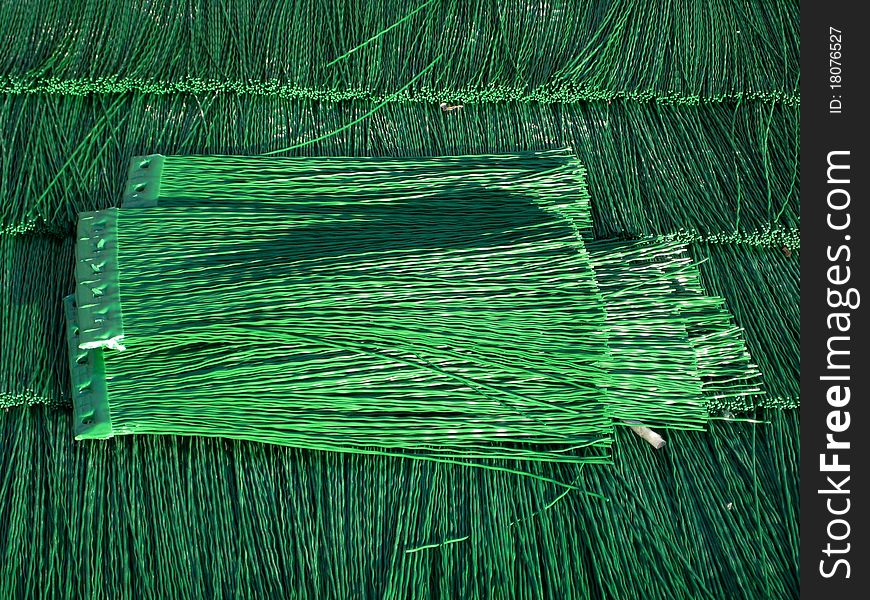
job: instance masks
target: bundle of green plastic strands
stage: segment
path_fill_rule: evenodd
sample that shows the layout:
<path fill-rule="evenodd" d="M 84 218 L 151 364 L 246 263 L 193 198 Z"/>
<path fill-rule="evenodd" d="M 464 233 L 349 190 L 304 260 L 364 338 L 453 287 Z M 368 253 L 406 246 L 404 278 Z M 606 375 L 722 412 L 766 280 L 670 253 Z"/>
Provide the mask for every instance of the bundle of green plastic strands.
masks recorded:
<path fill-rule="evenodd" d="M 643 421 L 659 426 L 687 428 L 704 425 L 708 412 L 741 411 L 751 409 L 760 391 L 760 373 L 752 361 L 741 336 L 721 297 L 706 295 L 700 281 L 698 269 L 683 246 L 672 241 L 658 239 L 632 242 L 592 241 L 588 245 L 597 283 L 606 307 L 609 353 L 605 368 L 608 384 L 608 414 L 616 420 L 624 422 L 638 419 L 638 402 L 643 404 Z M 682 414 L 675 419 L 675 409 Z"/>
<path fill-rule="evenodd" d="M 734 397 L 744 397 L 758 390 L 747 383 L 754 375 L 738 336 L 696 286 L 657 295 L 666 316 L 646 330 L 619 327 L 620 318 L 631 318 L 633 305 L 624 303 L 610 317 L 582 234 L 592 228 L 583 169 L 568 150 L 526 154 L 395 160 L 234 157 L 148 157 L 133 159 L 123 208 L 82 214 L 78 228 L 75 307 L 69 302 L 70 361 L 79 438 L 141 433 L 222 436 L 310 448 L 363 452 L 408 452 L 440 459 L 502 458 L 577 462 L 600 459 L 600 453 L 580 450 L 609 445 L 614 417 L 694 428 L 707 417 L 702 381 L 716 376 L 722 366 L 700 360 L 713 346 L 703 340 L 725 336 L 738 355 Z M 674 352 L 637 354 L 630 364 L 621 365 L 621 347 L 608 344 L 610 326 L 622 338 L 679 335 Z M 627 291 L 665 278 L 660 270 L 641 265 Z M 637 251 L 645 259 L 681 266 L 667 251 Z M 679 364 L 688 365 L 677 378 L 668 372 Z"/>

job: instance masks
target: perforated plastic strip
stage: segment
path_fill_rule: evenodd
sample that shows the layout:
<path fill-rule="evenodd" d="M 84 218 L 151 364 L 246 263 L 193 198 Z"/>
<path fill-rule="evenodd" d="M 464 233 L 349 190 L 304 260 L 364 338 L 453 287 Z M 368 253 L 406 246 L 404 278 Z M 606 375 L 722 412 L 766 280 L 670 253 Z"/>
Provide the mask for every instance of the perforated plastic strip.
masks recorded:
<path fill-rule="evenodd" d="M 109 209 L 102 211 L 83 213 L 79 216 L 77 230 L 75 275 L 76 279 L 76 300 L 80 332 L 79 343 L 81 349 L 104 348 L 123 350 L 123 329 L 117 255 L 117 227 L 118 209 Z"/>
<path fill-rule="evenodd" d="M 165 157 L 159 154 L 133 157 L 130 161 L 122 208 L 145 208 L 157 206 L 160 189 L 160 184 Z"/>
<path fill-rule="evenodd" d="M 114 436 L 110 415 L 102 348 L 86 350 L 80 348 L 80 331 L 75 296 L 70 294 L 64 298 L 72 398 L 73 399 L 74 431 L 76 439 L 106 439 Z"/>

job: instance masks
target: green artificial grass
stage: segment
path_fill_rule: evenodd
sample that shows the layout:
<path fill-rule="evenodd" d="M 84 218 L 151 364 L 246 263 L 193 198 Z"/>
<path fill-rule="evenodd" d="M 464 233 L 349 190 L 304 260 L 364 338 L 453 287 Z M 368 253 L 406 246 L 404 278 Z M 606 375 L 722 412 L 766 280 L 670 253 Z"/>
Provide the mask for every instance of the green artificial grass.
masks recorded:
<path fill-rule="evenodd" d="M 798 411 L 768 410 L 761 416 L 770 423 L 714 422 L 709 432 L 667 432 L 668 447 L 656 452 L 628 430 L 618 430 L 613 466 L 528 464 L 529 470 L 575 484 L 575 490 L 491 470 L 371 456 L 302 451 L 283 447 L 200 438 L 133 436 L 106 441 L 73 442 L 70 413 L 36 406 L 0 412 L 0 511 L 6 524 L 0 531 L 0 593 L 5 597 L 159 597 L 416 598 L 497 597 L 530 598 L 670 597 L 721 598 L 797 597 L 798 585 Z"/>
<path fill-rule="evenodd" d="M 123 208 L 81 215 L 77 235 L 76 308 L 71 310 L 71 364 L 78 437 L 104 437 L 130 433 L 214 435 L 318 449 L 373 452 L 418 451 L 436 459 L 501 457 L 587 462 L 575 449 L 609 445 L 613 422 L 639 422 L 678 428 L 701 428 L 711 411 L 751 409 L 757 373 L 719 298 L 707 297 L 683 248 L 675 243 L 608 244 L 593 242 L 595 257 L 590 259 L 583 240 L 591 226 L 583 169 L 568 150 L 542 153 L 390 160 L 354 159 L 153 156 L 133 160 Z"/>
<path fill-rule="evenodd" d="M 686 104 L 727 99 L 778 99 L 798 104 L 799 13 L 796 2 L 771 0 L 753 3 L 671 1 L 653 4 L 639 0 L 607 0 L 591 3 L 558 0 L 532 5 L 519 0 L 468 2 L 457 0 L 368 2 L 361 0 L 279 0 L 263 2 L 198 0 L 142 6 L 133 0 L 92 0 L 80 3 L 45 2 L 4 5 L 0 11 L 0 36 L 7 50 L 0 64 L 0 90 L 5 93 L 97 94 L 136 92 L 169 94 L 208 93 L 281 96 L 293 99 L 336 101 L 366 99 L 372 102 L 393 94 L 435 61 L 438 66 L 415 83 L 404 96 L 428 102 L 533 101 L 556 102 L 625 98 Z"/>
<path fill-rule="evenodd" d="M 73 235 L 77 213 L 121 205 L 128 158 L 146 154 L 257 154 L 306 145 L 280 154 L 319 156 L 424 156 L 538 151 L 571 146 L 588 170 L 595 238 L 657 238 L 690 244 L 706 290 L 723 296 L 762 375 L 768 406 L 797 405 L 799 194 L 798 6 L 795 2 L 717 3 L 609 1 L 596 3 L 447 2 L 205 1 L 157 3 L 105 0 L 43 2 L 0 5 L 0 198 L 0 303 L 0 405 L 70 401 L 60 299 L 72 291 Z M 708 432 L 662 430 L 669 445 L 656 453 L 627 429 L 616 428 L 612 466 L 494 461 L 484 470 L 428 461 L 311 451 L 226 440 L 164 436 L 126 436 L 107 441 L 74 442 L 70 410 L 38 406 L 0 411 L 0 597 L 56 597 L 517 598 L 789 598 L 798 596 L 799 422 L 796 409 L 748 413 L 770 423 L 712 420 Z"/>
<path fill-rule="evenodd" d="M 800 403 L 800 251 L 787 246 L 769 249 L 740 245 L 716 245 L 694 244 L 691 252 L 696 261 L 705 261 L 700 264 L 701 276 L 706 289 L 725 298 L 728 310 L 743 330 L 748 349 L 764 377 L 765 394 L 757 400 L 764 406 L 774 408 L 796 408 Z"/>
<path fill-rule="evenodd" d="M 747 412 L 765 398 L 755 367 L 722 297 L 708 295 L 701 282 L 697 266 L 683 245 L 671 241 L 652 239 L 637 242 L 591 241 L 588 245 L 593 267 L 606 312 L 609 350 L 603 369 L 607 375 L 608 413 L 619 422 L 641 421 L 652 426 L 672 428 L 704 428 L 710 414 Z"/>
<path fill-rule="evenodd" d="M 799 121 L 797 108 L 765 103 L 719 104 L 679 108 L 629 102 L 595 102 L 552 106 L 529 104 L 469 105 L 455 112 L 445 112 L 435 104 L 389 104 L 354 127 L 286 154 L 297 155 L 402 157 L 539 151 L 570 146 L 587 169 L 596 237 L 635 237 L 679 233 L 687 240 L 733 241 L 780 247 L 785 240 L 795 245 L 799 220 Z M 120 205 L 130 157 L 148 154 L 257 155 L 323 137 L 365 114 L 369 105 L 357 102 L 327 103 L 256 97 L 133 94 L 89 97 L 5 96 L 0 107 L 0 126 L 5 142 L 0 148 L 0 192 L 9 200 L 2 205 L 2 226 L 6 233 L 39 226 L 41 231 L 70 233 L 78 212 Z"/>
<path fill-rule="evenodd" d="M 46 403 L 50 404 L 69 403 L 70 389 L 66 347 L 61 343 L 65 336 L 64 317 L 62 299 L 74 286 L 74 239 L 25 234 L 18 236 L 0 236 L 0 408 L 22 404 Z"/>
<path fill-rule="evenodd" d="M 797 248 L 797 156 L 786 140 L 797 141 L 795 110 L 744 103 L 739 108 L 716 105 L 677 109 L 616 102 L 552 107 L 519 104 L 471 106 L 449 113 L 423 105 L 392 104 L 358 126 L 294 152 L 391 156 L 546 149 L 570 137 L 576 152 L 591 168 L 587 177 L 594 219 L 592 235 L 630 237 L 669 232 L 687 243 L 703 237 L 736 260 L 751 247 L 768 248 L 761 269 L 772 260 L 782 262 L 782 245 Z M 121 204 L 130 156 L 156 150 L 221 154 L 266 151 L 320 136 L 361 114 L 354 104 L 314 104 L 277 99 L 180 96 L 148 96 L 77 98 L 6 96 L 0 114 L 10 142 L 0 147 L 4 198 L 5 223 L 14 230 L 37 227 L 44 235 L 71 236 L 76 212 Z M 6 334 L 2 353 L 4 404 L 15 404 L 38 399 L 69 402 L 67 378 L 56 363 L 33 361 L 61 347 L 60 298 L 70 291 L 71 245 L 31 235 L 33 247 L 56 248 L 34 258 L 22 241 L 4 244 L 4 261 L 44 266 L 37 273 L 45 283 L 29 287 L 18 267 L 5 271 L 7 278 L 19 277 L 18 284 L 4 286 L 2 294 L 16 293 L 18 301 L 7 295 L 3 331 L 27 332 L 30 349 L 18 356 L 19 334 Z M 704 161 L 683 172 L 668 167 L 686 156 L 679 144 L 662 144 L 646 159 L 633 145 L 622 141 L 626 132 L 657 129 L 678 140 L 682 123 L 694 123 L 692 130 L 704 134 L 710 149 Z M 750 328 L 749 336 L 779 336 L 778 311 L 740 311 L 741 302 L 767 302 L 762 294 L 744 299 L 735 297 L 758 286 L 715 285 L 711 290 L 726 298 L 740 326 Z M 763 356 L 766 347 L 750 339 L 751 352 L 769 386 L 768 398 L 796 398 L 794 369 L 782 370 Z M 33 314 L 16 308 L 24 305 L 54 318 L 46 336 L 31 334 Z M 743 198 L 739 231 L 735 232 L 734 165 L 746 165 L 740 176 Z M 798 288 L 797 270 L 784 272 L 778 297 L 794 297 Z M 614 163 L 631 173 L 634 165 L 646 164 L 648 174 L 663 174 L 661 183 L 647 176 L 620 177 Z M 707 127 L 727 114 L 736 117 L 738 136 L 731 140 L 727 121 L 718 130 Z M 740 273 L 751 282 L 755 266 L 725 265 L 723 273 Z M 752 136 L 752 122 L 766 122 L 766 115 L 773 114 L 769 134 Z M 765 180 L 759 148 L 769 147 L 770 166 Z M 797 364 L 794 351 L 778 351 L 778 361 Z M 708 182 L 720 180 L 732 186 L 714 191 Z M 751 161 L 733 162 L 735 146 L 742 157 L 757 156 Z M 754 329 L 748 320 L 764 315 L 764 319 Z M 695 208 L 704 197 L 708 203 L 704 209 Z M 677 189 L 683 201 L 671 201 Z M 774 200 L 768 213 L 768 190 Z M 779 221 L 772 220 L 785 207 Z M 609 146 L 619 152 L 604 153 Z"/>
<path fill-rule="evenodd" d="M 159 206 L 83 214 L 80 219 L 76 294 L 80 348 L 104 348 L 106 397 L 99 399 L 89 379 L 76 404 L 108 402 L 112 432 L 220 435 L 313 448 L 367 451 L 416 450 L 440 457 L 539 456 L 514 444 L 533 442 L 551 446 L 557 461 L 574 448 L 609 444 L 611 424 L 606 417 L 600 364 L 607 349 L 604 308 L 579 230 L 591 226 L 582 168 L 568 152 L 392 160 L 169 157 L 164 160 Z M 96 358 L 82 352 L 80 369 L 88 369 Z"/>

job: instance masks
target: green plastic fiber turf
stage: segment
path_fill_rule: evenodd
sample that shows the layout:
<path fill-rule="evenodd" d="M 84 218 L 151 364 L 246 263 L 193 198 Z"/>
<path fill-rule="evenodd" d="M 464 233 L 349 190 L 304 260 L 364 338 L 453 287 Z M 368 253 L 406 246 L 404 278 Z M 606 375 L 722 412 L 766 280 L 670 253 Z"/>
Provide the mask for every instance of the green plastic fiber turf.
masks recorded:
<path fill-rule="evenodd" d="M 766 407 L 794 408 L 799 405 L 800 385 L 800 250 L 779 248 L 768 249 L 738 245 L 717 245 L 693 244 L 691 253 L 696 261 L 701 261 L 700 268 L 702 280 L 709 293 L 724 296 L 728 310 L 742 328 L 749 351 L 763 373 L 765 394 L 759 401 Z"/>
<path fill-rule="evenodd" d="M 448 456 L 536 455 L 511 445 L 526 441 L 555 446 L 556 458 L 574 447 L 609 443 L 611 425 L 605 414 L 599 365 L 607 349 L 604 308 L 579 230 L 591 226 L 582 168 L 567 152 L 539 154 L 370 161 L 365 159 L 167 158 L 164 173 L 177 162 L 188 177 L 181 183 L 166 174 L 159 188 L 170 196 L 157 207 L 83 214 L 81 223 L 96 230 L 98 219 L 117 219 L 117 238 L 78 235 L 81 249 L 117 244 L 117 267 L 84 249 L 78 262 L 86 274 L 77 287 L 80 347 L 127 347 L 123 352 L 103 352 L 112 428 L 116 433 L 165 433 L 226 436 L 321 449 L 418 449 Z M 115 297 L 119 287 L 124 339 L 105 339 L 84 317 Z"/>
<path fill-rule="evenodd" d="M 655 452 L 628 430 L 618 430 L 613 466 L 530 464 L 529 468 L 577 485 L 575 490 L 493 471 L 385 457 L 309 452 L 275 446 L 199 438 L 132 436 L 108 441 L 73 442 L 70 413 L 37 407 L 0 412 L 0 489 L 0 596 L 5 597 L 153 597 L 412 598 L 540 597 L 542 593 L 559 598 L 791 598 L 798 592 L 798 412 L 773 410 L 762 415 L 770 424 L 713 421 L 709 432 L 669 432 L 667 449 Z"/>
<path fill-rule="evenodd" d="M 712 104 L 694 107 L 675 107 L 616 101 L 547 106 L 538 104 L 469 105 L 447 114 L 434 104 L 391 103 L 352 128 L 288 154 L 332 156 L 426 156 L 539 151 L 570 146 L 587 169 L 596 237 L 634 237 L 681 233 L 686 240 L 734 241 L 778 247 L 787 242 L 796 248 L 799 219 L 799 109 L 777 103 Z M 365 114 L 369 104 L 358 102 L 331 103 L 230 95 L 130 95 L 123 96 L 65 97 L 34 95 L 4 96 L 0 108 L 0 194 L 5 200 L 0 218 L 4 232 L 33 228 L 70 234 L 77 213 L 120 205 L 130 157 L 158 152 L 167 155 L 256 155 L 316 139 Z"/>
<path fill-rule="evenodd" d="M 705 283 L 727 300 L 739 326 L 747 328 L 752 356 L 760 365 L 768 392 L 761 402 L 783 397 L 791 405 L 797 404 L 795 370 L 778 368 L 776 363 L 797 364 L 797 353 L 780 351 L 776 360 L 765 360 L 766 347 L 751 338 L 776 340 L 783 334 L 780 310 L 739 310 L 746 301 L 766 305 L 766 296 L 756 294 L 760 280 L 747 252 L 755 245 L 765 258 L 759 269 L 774 269 L 781 284 L 777 297 L 795 307 L 798 287 L 797 261 L 783 261 L 781 246 L 797 249 L 798 169 L 796 146 L 773 155 L 767 180 L 763 170 L 741 174 L 744 197 L 740 233 L 735 235 L 736 208 L 727 187 L 714 195 L 707 184 L 716 171 L 727 182 L 735 147 L 744 158 L 758 152 L 759 144 L 787 131 L 771 150 L 797 139 L 797 112 L 791 108 L 773 107 L 770 134 L 752 136 L 748 116 L 770 113 L 762 104 L 744 103 L 740 107 L 712 105 L 676 109 L 616 102 L 555 107 L 516 104 L 469 107 L 449 114 L 425 105 L 392 104 L 355 128 L 301 150 L 328 154 L 417 155 L 471 151 L 509 151 L 550 147 L 567 138 L 574 139 L 576 153 L 594 169 L 588 175 L 596 236 L 641 236 L 660 229 L 688 242 L 702 237 L 699 232 L 713 232 L 711 243 L 725 248 L 719 282 L 712 278 Z M 353 103 L 318 105 L 281 99 L 137 95 L 123 98 L 110 119 L 103 118 L 115 106 L 112 98 L 5 96 L 0 116 L 5 132 L 0 144 L 5 223 L 20 230 L 27 214 L 53 214 L 38 230 L 70 236 L 76 212 L 120 204 L 130 156 L 159 150 L 223 154 L 274 149 L 311 137 L 299 133 L 299 124 L 316 136 L 353 115 Z M 60 315 L 60 299 L 70 288 L 71 246 L 51 237 L 29 236 L 33 251 L 22 240 L 3 244 L 6 285 L 1 289 L 7 314 L 0 326 L 4 334 L 0 357 L 4 405 L 37 401 L 69 401 L 66 369 L 41 359 L 62 343 L 60 322 L 47 325 L 50 336 L 33 335 L 33 315 L 19 309 L 26 305 L 44 315 Z M 654 123 L 678 140 L 681 122 L 694 122 L 712 145 L 707 153 L 710 169 L 701 164 L 682 175 L 668 166 L 686 156 L 677 143 L 660 146 L 647 161 L 615 134 L 647 128 Z M 673 186 L 651 185 L 649 177 L 621 178 L 608 164 L 612 159 L 600 153 L 602 135 L 623 149 L 620 160 L 626 173 L 635 172 L 635 165 L 647 164 L 647 173 L 667 175 Z M 706 131 L 714 114 L 730 114 L 744 122 L 734 132 L 745 132 L 730 141 L 728 127 Z M 38 270 L 45 283 L 30 287 L 28 272 L 35 272 L 37 263 L 51 268 Z M 779 223 L 764 236 L 756 233 L 784 207 Z M 626 126 L 591 128 L 605 116 Z M 772 191 L 774 214 L 766 216 L 768 186 Z M 672 190 L 681 189 L 686 202 L 671 202 Z M 746 165 L 763 164 L 760 154 Z"/>
<path fill-rule="evenodd" d="M 165 93 L 229 93 L 336 101 L 390 96 L 437 59 L 437 67 L 423 77 L 403 96 L 432 103 L 526 100 L 550 102 L 583 101 L 618 97 L 686 104 L 727 99 L 778 99 L 798 104 L 799 4 L 788 0 L 749 2 L 674 0 L 652 3 L 641 0 L 605 0 L 587 3 L 562 0 L 531 4 L 521 0 L 470 2 L 459 0 L 380 0 L 289 0 L 281 1 L 197 0 L 143 5 L 135 0 L 92 0 L 81 2 L 4 3 L 0 9 L 0 36 L 6 50 L 0 62 L 0 91 L 7 93 L 100 94 L 134 91 Z"/>
<path fill-rule="evenodd" d="M 74 286 L 74 239 L 27 234 L 18 236 L 0 236 L 0 408 L 21 404 L 45 403 L 52 404 L 69 402 L 69 372 L 65 346 L 61 342 L 66 335 L 62 299 Z"/>
<path fill-rule="evenodd" d="M 3 386 L 0 407 L 29 403 L 70 403 L 68 368 L 64 357 L 57 354 L 66 346 L 62 312 L 62 297 L 73 289 L 74 239 L 32 235 L 6 236 L 0 239 L 4 279 L 0 291 L 4 313 L 0 323 L 0 382 Z M 762 406 L 796 407 L 799 403 L 798 373 L 799 365 L 799 250 L 790 250 L 793 256 L 788 256 L 780 249 L 764 249 L 730 243 L 709 245 L 693 244 L 690 253 L 699 266 L 703 282 L 708 293 L 718 295 L 725 299 L 727 308 L 743 331 L 750 354 L 762 374 L 765 394 L 755 399 Z"/>
<path fill-rule="evenodd" d="M 707 421 L 708 413 L 745 412 L 764 400 L 757 371 L 722 297 L 709 295 L 702 285 L 697 266 L 683 245 L 666 240 L 653 239 L 634 242 L 592 241 L 587 244 L 607 317 L 608 353 L 602 368 L 606 375 L 608 414 L 619 422 L 642 421 L 650 426 L 676 428 L 702 428 Z"/>
<path fill-rule="evenodd" d="M 791 0 L 735 2 L 608 0 L 597 2 L 287 0 L 190 0 L 148 4 L 132 0 L 38 1 L 0 3 L 0 296 L 0 405 L 70 402 L 60 298 L 72 291 L 73 234 L 77 213 L 120 205 L 129 157 L 148 154 L 255 155 L 309 142 L 375 112 L 337 134 L 283 154 L 318 156 L 426 156 L 538 151 L 570 146 L 588 170 L 595 238 L 657 238 L 689 244 L 706 290 L 723 296 L 761 373 L 766 393 L 757 404 L 797 405 L 799 260 L 799 6 Z M 663 430 L 669 445 L 656 453 L 627 429 L 615 428 L 612 466 L 493 461 L 489 470 L 379 456 L 330 453 L 207 438 L 139 435 L 76 443 L 70 410 L 37 406 L 0 410 L 0 597 L 82 598 L 199 597 L 364 598 L 794 598 L 798 597 L 799 419 L 796 409 L 748 413 L 770 424 L 712 420 L 708 432 Z"/>
<path fill-rule="evenodd" d="M 701 427 L 710 408 L 750 409 L 756 373 L 720 299 L 705 296 L 694 267 L 677 244 L 598 245 L 596 264 L 607 270 L 607 297 L 603 299 L 581 233 L 591 227 L 583 169 L 568 151 L 527 154 L 400 159 L 276 159 L 249 157 L 156 157 L 133 160 L 129 190 L 149 197 L 157 206 L 123 209 L 83 214 L 79 223 L 74 357 L 74 399 L 83 437 L 136 433 L 217 435 L 310 448 L 358 451 L 418 450 L 439 458 L 509 457 L 573 461 L 576 448 L 609 444 L 612 421 L 639 421 L 671 427 Z M 529 442 L 549 449 L 514 447 Z"/>

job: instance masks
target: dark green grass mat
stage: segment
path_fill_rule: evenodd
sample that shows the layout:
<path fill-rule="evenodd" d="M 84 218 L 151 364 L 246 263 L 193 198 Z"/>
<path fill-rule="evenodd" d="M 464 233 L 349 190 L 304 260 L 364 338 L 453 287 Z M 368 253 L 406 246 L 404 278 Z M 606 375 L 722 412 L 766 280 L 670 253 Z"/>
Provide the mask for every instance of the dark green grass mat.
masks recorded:
<path fill-rule="evenodd" d="M 402 96 L 431 102 L 529 100 L 556 102 L 626 97 L 685 104 L 734 98 L 782 99 L 798 104 L 799 13 L 797 3 L 785 0 L 754 2 L 671 0 L 653 3 L 637 0 L 569 1 L 561 0 L 532 4 L 519 0 L 380 0 L 271 0 L 267 1 L 203 0 L 143 4 L 135 0 L 90 0 L 83 2 L 5 2 L 0 9 L 0 35 L 5 51 L 0 61 L 0 91 L 75 94 L 137 91 L 150 92 L 224 92 L 328 100 L 382 97 L 395 93 L 431 66 Z"/>
<path fill-rule="evenodd" d="M 69 414 L 44 408 L 19 408 L 0 413 L 0 556 L 0 593 L 4 597 L 198 597 L 519 598 L 557 597 L 568 598 L 794 598 L 798 589 L 798 412 L 770 411 L 761 416 L 771 423 L 718 422 L 709 432 L 667 432 L 667 448 L 656 452 L 627 429 L 619 432 L 614 466 L 559 467 L 545 473 L 576 485 L 577 491 L 507 474 L 416 461 L 295 451 L 290 449 L 203 439 L 135 437 L 105 442 L 72 442 Z"/>
<path fill-rule="evenodd" d="M 633 237 L 681 232 L 688 241 L 702 238 L 735 239 L 762 245 L 781 245 L 783 239 L 795 238 L 799 220 L 799 117 L 797 108 L 765 103 L 721 104 L 678 108 L 628 102 L 598 102 L 563 106 L 532 104 L 471 105 L 446 113 L 436 104 L 388 104 L 369 118 L 330 137 L 290 152 L 295 155 L 398 156 L 498 153 L 571 147 L 588 170 L 596 237 Z M 5 232 L 36 227 L 70 232 L 76 213 L 119 204 L 130 156 L 148 154 L 258 154 L 316 140 L 367 114 L 371 105 L 363 102 L 328 103 L 226 95 L 140 95 L 69 98 L 34 96 L 6 96 L 0 104 L 0 193 L 5 199 L 0 217 Z"/>
<path fill-rule="evenodd" d="M 67 403 L 69 398 L 69 375 L 65 347 L 62 343 L 65 332 L 62 299 L 74 286 L 74 239 L 27 234 L 20 236 L 0 236 L 0 408 L 12 405 L 38 403 Z"/>

